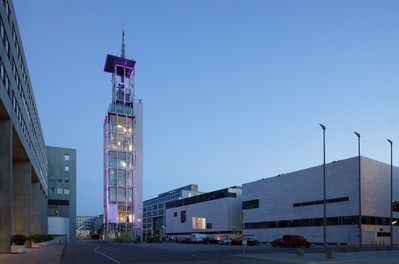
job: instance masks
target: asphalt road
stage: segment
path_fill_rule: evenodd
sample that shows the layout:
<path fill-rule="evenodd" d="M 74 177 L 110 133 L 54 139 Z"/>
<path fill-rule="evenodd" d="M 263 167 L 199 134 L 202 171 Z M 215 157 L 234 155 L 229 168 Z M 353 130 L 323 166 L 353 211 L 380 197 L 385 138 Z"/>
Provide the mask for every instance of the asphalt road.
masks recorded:
<path fill-rule="evenodd" d="M 314 264 L 327 263 L 374 263 L 399 264 L 399 251 L 396 250 L 392 251 L 369 251 L 355 252 L 357 250 L 341 248 L 328 248 L 337 252 L 337 259 L 333 260 L 326 258 L 321 247 L 317 247 L 305 249 L 305 256 L 297 256 L 295 248 L 274 248 L 265 245 L 259 246 L 247 246 L 245 257 L 241 246 L 202 245 L 190 244 L 148 244 L 144 243 L 140 244 L 120 244 L 90 241 L 91 242 L 81 242 L 66 245 L 61 258 L 61 264 L 81 264 L 93 263 L 116 264 L 127 264 L 131 263 L 138 264 L 155 263 L 170 264 L 175 263 L 180 264 L 187 263 L 198 264 L 213 263 L 236 264 L 253 264 L 266 263 L 270 264 L 291 263 L 310 263 Z"/>
<path fill-rule="evenodd" d="M 196 264 L 215 263 L 238 264 L 248 264 L 265 263 L 263 259 L 248 257 L 248 254 L 254 254 L 264 252 L 267 246 L 251 247 L 246 247 L 246 256 L 243 256 L 242 246 L 201 245 L 183 244 L 118 244 L 102 242 L 79 242 L 75 244 L 67 244 L 61 258 L 61 264 L 81 264 L 93 263 L 116 264 L 127 264 L 132 263 L 136 264 L 153 263 L 161 263 L 165 264 L 174 263 L 191 263 Z M 282 263 L 280 262 L 268 262 L 266 263 Z M 294 256 L 294 249 L 291 249 Z M 273 250 L 280 251 L 278 248 Z"/>

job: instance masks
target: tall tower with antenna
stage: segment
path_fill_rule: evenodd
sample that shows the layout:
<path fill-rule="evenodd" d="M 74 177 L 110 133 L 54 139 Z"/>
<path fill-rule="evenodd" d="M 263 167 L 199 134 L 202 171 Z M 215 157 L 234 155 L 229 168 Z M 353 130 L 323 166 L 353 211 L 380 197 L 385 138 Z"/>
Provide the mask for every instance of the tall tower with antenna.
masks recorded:
<path fill-rule="evenodd" d="M 127 241 L 136 241 L 142 239 L 142 215 L 143 193 L 143 105 L 141 100 L 135 100 L 135 84 L 134 82 L 136 61 L 132 59 L 127 59 L 125 54 L 124 31 L 122 31 L 122 37 L 121 56 L 116 56 L 107 54 L 104 71 L 112 74 L 112 101 L 108 109 L 104 122 L 104 239 L 108 240 L 121 239 Z"/>

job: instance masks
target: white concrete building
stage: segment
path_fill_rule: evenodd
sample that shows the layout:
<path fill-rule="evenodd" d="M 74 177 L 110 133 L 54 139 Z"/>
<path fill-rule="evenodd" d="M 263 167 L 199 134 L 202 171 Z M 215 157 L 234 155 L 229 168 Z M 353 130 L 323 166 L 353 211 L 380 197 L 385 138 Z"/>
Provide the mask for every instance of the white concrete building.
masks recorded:
<path fill-rule="evenodd" d="M 257 239 L 264 242 L 271 241 L 286 234 L 295 234 L 302 235 L 312 243 L 322 243 L 324 238 L 323 231 L 323 165 L 243 184 L 243 211 L 245 215 L 245 234 L 252 235 Z M 359 157 L 347 159 L 326 164 L 326 215 L 327 219 L 326 236 L 327 243 L 349 243 L 353 245 L 359 245 Z M 362 244 L 390 243 L 390 212 L 391 169 L 390 165 L 361 156 L 361 218 Z M 399 201 L 399 171 L 397 167 L 393 167 L 393 201 Z M 395 224 L 393 235 L 394 243 L 399 244 L 399 228 Z M 397 221 L 399 216 L 397 202 L 394 202 L 393 222 Z"/>
<path fill-rule="evenodd" d="M 213 235 L 219 237 L 223 235 L 231 237 L 237 236 L 241 233 L 242 225 L 240 217 L 242 202 L 242 192 L 241 187 L 232 187 L 216 191 L 202 194 L 192 197 L 166 203 L 166 234 L 170 236 L 185 238 L 190 237 L 192 233 L 199 233 Z"/>

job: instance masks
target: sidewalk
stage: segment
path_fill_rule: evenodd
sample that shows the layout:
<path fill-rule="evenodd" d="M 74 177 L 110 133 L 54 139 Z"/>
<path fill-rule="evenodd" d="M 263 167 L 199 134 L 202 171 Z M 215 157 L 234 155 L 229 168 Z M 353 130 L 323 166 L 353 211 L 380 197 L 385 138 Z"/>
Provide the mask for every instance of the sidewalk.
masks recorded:
<path fill-rule="evenodd" d="M 257 258 L 284 263 L 311 264 L 333 263 L 348 264 L 356 263 L 369 264 L 395 264 L 399 263 L 399 250 L 393 250 L 391 251 L 373 251 L 351 252 L 336 252 L 336 259 L 327 259 L 325 253 L 308 253 L 303 256 L 297 256 L 294 254 L 283 253 L 271 254 L 247 254 L 246 257 Z"/>
<path fill-rule="evenodd" d="M 61 256 L 63 252 L 65 245 L 49 245 L 47 246 L 43 246 L 39 249 L 32 249 L 28 248 L 26 254 L 0 254 L 0 263 L 9 264 L 28 264 L 26 263 L 33 264 L 60 264 Z"/>

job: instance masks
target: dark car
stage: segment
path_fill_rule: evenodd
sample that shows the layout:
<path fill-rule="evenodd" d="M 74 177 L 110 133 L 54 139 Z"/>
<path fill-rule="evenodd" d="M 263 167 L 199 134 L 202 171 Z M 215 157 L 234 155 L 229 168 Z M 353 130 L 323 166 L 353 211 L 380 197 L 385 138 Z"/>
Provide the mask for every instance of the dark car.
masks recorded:
<path fill-rule="evenodd" d="M 247 240 L 247 245 L 256 246 L 260 245 L 260 242 L 257 240 L 253 238 L 249 238 L 245 239 Z"/>
<path fill-rule="evenodd" d="M 217 244 L 219 243 L 219 239 L 218 241 L 214 236 L 207 236 L 207 237 L 203 239 L 202 243 L 207 244 Z"/>
<path fill-rule="evenodd" d="M 277 240 L 275 243 L 276 247 L 277 245 L 281 247 L 299 247 L 303 246 L 308 248 L 309 246 L 310 248 L 310 244 L 303 236 L 295 235 L 284 235 L 279 243 Z M 273 240 L 272 244 L 273 246 L 273 242 L 274 242 Z"/>
<path fill-rule="evenodd" d="M 271 242 L 271 244 L 274 248 L 275 247 L 277 246 L 282 247 L 282 239 L 280 238 L 278 238 L 274 240 Z"/>

